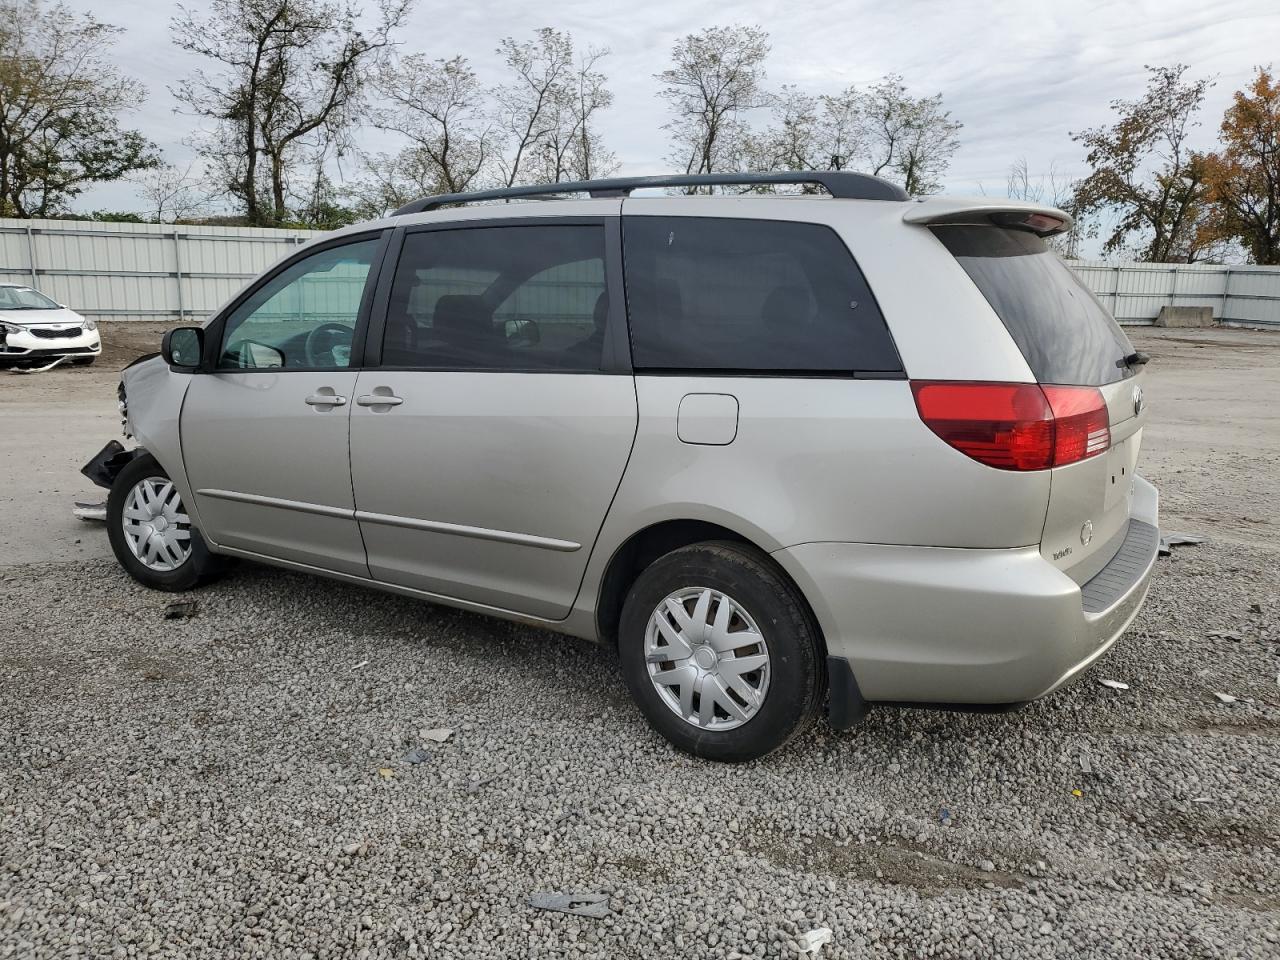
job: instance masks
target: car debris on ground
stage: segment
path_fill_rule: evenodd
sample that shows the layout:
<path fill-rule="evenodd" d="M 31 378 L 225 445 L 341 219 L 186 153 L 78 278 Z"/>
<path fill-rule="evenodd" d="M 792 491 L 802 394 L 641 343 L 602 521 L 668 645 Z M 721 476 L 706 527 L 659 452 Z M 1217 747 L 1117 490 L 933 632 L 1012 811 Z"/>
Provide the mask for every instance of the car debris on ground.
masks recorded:
<path fill-rule="evenodd" d="M 807 954 L 817 954 L 821 947 L 833 940 L 833 931 L 826 927 L 820 927 L 801 934 L 797 939 L 799 953 Z"/>
<path fill-rule="evenodd" d="M 198 609 L 197 601 L 191 600 L 179 601 L 168 604 L 164 609 L 164 619 L 168 620 L 187 619 L 194 617 Z"/>
<path fill-rule="evenodd" d="M 610 914 L 609 895 L 602 893 L 540 893 L 530 894 L 529 904 L 532 908 L 600 919 L 606 918 Z"/>
<path fill-rule="evenodd" d="M 1108 688 L 1121 691 L 1130 689 L 1130 685 L 1124 682 L 1105 678 L 1098 678 L 1098 683 Z"/>
<path fill-rule="evenodd" d="M 1215 630 L 1207 633 L 1206 636 L 1209 639 L 1224 639 L 1239 642 L 1244 639 L 1242 634 L 1236 631 L 1220 630 Z"/>
<path fill-rule="evenodd" d="M 1173 546 L 1196 545 L 1206 542 L 1207 538 L 1202 536 L 1182 533 L 1171 532 L 1161 535 L 1158 550 L 1158 556 L 1171 556 Z"/>
<path fill-rule="evenodd" d="M 97 502 L 85 501 L 75 501 L 73 505 L 73 515 L 80 520 L 96 522 L 106 522 L 106 501 Z"/>

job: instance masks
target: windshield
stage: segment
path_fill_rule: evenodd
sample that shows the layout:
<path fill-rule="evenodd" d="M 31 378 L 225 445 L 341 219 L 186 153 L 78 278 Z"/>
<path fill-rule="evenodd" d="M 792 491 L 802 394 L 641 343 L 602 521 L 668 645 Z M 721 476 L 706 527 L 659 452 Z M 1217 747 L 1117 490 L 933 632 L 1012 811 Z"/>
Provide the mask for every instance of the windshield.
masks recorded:
<path fill-rule="evenodd" d="M 1028 232 L 989 226 L 944 226 L 934 230 L 988 300 L 1023 353 L 1033 374 L 1040 383 L 1103 386 L 1132 374 L 1122 360 L 1134 350 L 1119 325 L 1059 257 L 1040 238 Z"/>
<path fill-rule="evenodd" d="M 30 287 L 0 286 L 0 310 L 38 310 L 59 309 L 59 305 Z"/>

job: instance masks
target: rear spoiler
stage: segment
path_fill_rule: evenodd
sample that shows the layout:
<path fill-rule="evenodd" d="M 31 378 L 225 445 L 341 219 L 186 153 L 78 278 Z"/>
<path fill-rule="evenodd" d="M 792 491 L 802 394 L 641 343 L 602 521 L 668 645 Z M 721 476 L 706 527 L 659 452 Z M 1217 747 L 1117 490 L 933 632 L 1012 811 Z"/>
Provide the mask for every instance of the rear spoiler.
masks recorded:
<path fill-rule="evenodd" d="M 1030 231 L 1041 237 L 1048 237 L 1068 231 L 1073 223 L 1071 216 L 1058 208 L 1032 203 L 1009 200 L 985 202 L 980 200 L 964 200 L 941 198 L 921 201 L 903 215 L 904 222 L 921 225 L 963 224 L 976 225 L 993 225 Z"/>

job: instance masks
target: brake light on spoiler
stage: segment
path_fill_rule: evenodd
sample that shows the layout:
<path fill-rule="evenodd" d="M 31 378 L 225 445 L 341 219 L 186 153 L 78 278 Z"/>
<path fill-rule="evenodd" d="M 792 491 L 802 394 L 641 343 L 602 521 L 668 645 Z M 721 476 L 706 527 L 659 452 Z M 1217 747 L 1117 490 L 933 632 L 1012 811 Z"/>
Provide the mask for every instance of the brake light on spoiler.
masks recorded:
<path fill-rule="evenodd" d="M 912 390 L 921 419 L 939 438 L 966 455 L 993 468 L 1018 471 L 1039 470 L 1068 465 L 1105 452 L 1111 445 L 1108 410 L 1102 394 L 1096 387 L 1005 383 L 984 383 L 941 381 L 912 381 Z"/>

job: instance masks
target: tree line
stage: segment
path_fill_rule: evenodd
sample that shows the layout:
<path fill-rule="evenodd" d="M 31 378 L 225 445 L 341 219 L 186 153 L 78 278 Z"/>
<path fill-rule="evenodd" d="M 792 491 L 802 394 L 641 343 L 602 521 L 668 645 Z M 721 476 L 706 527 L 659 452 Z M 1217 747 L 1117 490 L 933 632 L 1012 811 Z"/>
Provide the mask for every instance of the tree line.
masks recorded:
<path fill-rule="evenodd" d="M 505 185 L 562 182 L 610 175 L 620 164 L 601 134 L 601 117 L 612 105 L 608 48 L 579 46 L 568 32 L 546 27 L 525 38 L 500 39 L 496 74 L 484 77 L 465 55 L 433 59 L 400 43 L 412 0 L 372 0 L 364 8 L 348 0 L 213 0 L 199 11 L 181 6 L 171 24 L 172 41 L 199 64 L 171 90 L 195 131 L 187 140 L 199 159 L 184 169 L 166 163 L 157 147 L 125 121 L 146 95 L 109 57 L 121 29 L 68 9 L 58 0 L 0 0 L 0 216 L 67 216 L 77 197 L 94 184 L 130 179 L 149 208 L 140 214 L 97 214 L 112 219 L 193 220 L 329 228 L 383 214 L 415 197 Z M 1140 99 L 1112 101 L 1113 123 L 1074 133 L 1089 170 L 1083 177 L 1033 176 L 1024 160 L 1012 164 L 1006 195 L 1054 203 L 1075 215 L 1079 225 L 1059 249 L 1074 255 L 1083 236 L 1095 235 L 1106 253 L 1175 263 L 1241 257 L 1260 263 L 1280 263 L 1280 86 L 1263 67 L 1227 108 L 1214 151 L 1192 148 L 1210 80 L 1179 66 L 1149 68 L 1149 85 Z M 667 66 L 653 77 L 667 110 L 668 164 L 688 173 L 809 169 L 866 171 L 897 182 L 913 195 L 936 193 L 960 144 L 961 125 L 946 108 L 941 93 L 918 95 L 896 74 L 865 86 L 818 92 L 768 84 L 769 35 L 757 26 L 706 28 L 676 40 Z M 399 143 L 390 153 L 363 151 L 361 132 L 383 130 Z"/>

